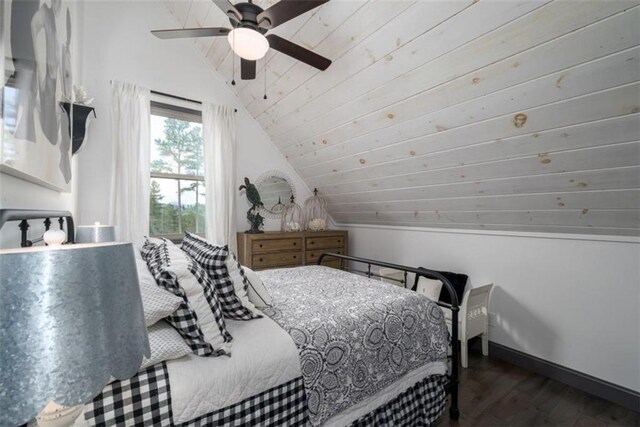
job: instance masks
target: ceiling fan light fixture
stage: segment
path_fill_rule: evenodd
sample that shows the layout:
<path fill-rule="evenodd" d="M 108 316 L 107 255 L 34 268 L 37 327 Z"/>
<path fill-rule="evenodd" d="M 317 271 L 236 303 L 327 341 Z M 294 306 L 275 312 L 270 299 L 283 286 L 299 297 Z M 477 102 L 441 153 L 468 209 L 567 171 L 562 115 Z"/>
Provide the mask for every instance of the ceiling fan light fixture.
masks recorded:
<path fill-rule="evenodd" d="M 257 60 L 263 58 L 269 49 L 269 43 L 265 36 L 260 33 L 259 32 L 249 28 L 234 28 L 228 35 L 228 41 L 233 51 L 242 58 L 248 60 Z"/>

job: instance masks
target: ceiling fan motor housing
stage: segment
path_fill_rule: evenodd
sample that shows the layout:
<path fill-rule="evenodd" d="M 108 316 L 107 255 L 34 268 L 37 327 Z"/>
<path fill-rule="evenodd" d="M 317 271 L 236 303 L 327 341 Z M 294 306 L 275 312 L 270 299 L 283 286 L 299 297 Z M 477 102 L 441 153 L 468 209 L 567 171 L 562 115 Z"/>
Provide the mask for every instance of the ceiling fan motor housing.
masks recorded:
<path fill-rule="evenodd" d="M 270 27 L 271 24 L 268 18 L 264 18 L 259 24 L 257 20 L 258 15 L 263 12 L 263 9 L 257 5 L 245 2 L 243 3 L 238 3 L 234 5 L 236 9 L 242 16 L 242 20 L 238 22 L 235 15 L 229 13 L 230 17 L 229 18 L 230 24 L 235 28 L 249 28 L 257 31 L 264 35 L 269 29 L 263 27 Z"/>

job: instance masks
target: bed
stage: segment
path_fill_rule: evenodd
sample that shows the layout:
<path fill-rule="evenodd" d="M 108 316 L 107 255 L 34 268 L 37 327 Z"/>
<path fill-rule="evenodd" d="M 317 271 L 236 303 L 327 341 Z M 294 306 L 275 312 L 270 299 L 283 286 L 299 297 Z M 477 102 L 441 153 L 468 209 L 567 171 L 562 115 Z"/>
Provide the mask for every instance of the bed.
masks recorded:
<path fill-rule="evenodd" d="M 322 254 L 316 266 L 266 270 L 258 273 L 272 297 L 272 306 L 263 309 L 264 317 L 247 321 L 227 320 L 227 327 L 234 339 L 231 357 L 200 357 L 191 355 L 150 366 L 128 380 L 112 382 L 91 402 L 85 406 L 85 422 L 89 425 L 164 425 L 168 426 L 229 425 L 291 426 L 396 425 L 430 425 L 443 415 L 450 395 L 450 418 L 458 419 L 457 392 L 458 363 L 457 340 L 450 340 L 442 311 L 436 303 L 410 290 L 372 279 L 372 266 L 388 267 L 441 280 L 451 294 L 453 315 L 457 316 L 457 302 L 452 285 L 438 273 L 371 260 L 334 254 Z M 349 262 L 350 267 L 360 262 L 368 266 L 363 275 L 320 266 L 324 257 L 337 257 Z M 12 220 L 21 220 L 19 215 L 11 215 Z"/>

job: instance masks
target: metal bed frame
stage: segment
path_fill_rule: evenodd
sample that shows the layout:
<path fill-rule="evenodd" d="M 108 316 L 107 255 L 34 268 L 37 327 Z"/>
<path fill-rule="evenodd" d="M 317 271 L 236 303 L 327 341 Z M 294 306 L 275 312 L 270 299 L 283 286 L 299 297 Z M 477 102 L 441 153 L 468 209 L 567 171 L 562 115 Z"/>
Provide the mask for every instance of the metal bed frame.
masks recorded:
<path fill-rule="evenodd" d="M 382 276 L 371 271 L 372 266 L 391 268 L 404 272 L 404 280 L 398 281 L 406 286 L 408 273 L 416 274 L 416 284 L 418 277 L 423 276 L 429 278 L 440 280 L 450 296 L 452 303 L 435 302 L 440 306 L 448 308 L 452 311 L 452 331 L 450 344 L 452 352 L 451 372 L 448 376 L 448 382 L 445 389 L 451 396 L 451 402 L 449 410 L 451 420 L 459 420 L 458 398 L 459 370 L 458 335 L 459 302 L 453 286 L 447 279 L 438 272 L 421 268 L 419 269 L 375 260 L 332 253 L 322 253 L 319 258 L 317 264 L 321 265 L 326 256 L 342 260 L 341 269 L 365 275 L 369 278 Z M 75 238 L 73 217 L 69 211 L 55 211 L 28 209 L 0 209 L 0 229 L 6 222 L 15 221 L 20 221 L 19 226 L 21 233 L 21 247 L 28 247 L 43 240 L 42 237 L 31 240 L 28 239 L 27 232 L 29 228 L 28 220 L 39 219 L 44 219 L 45 230 L 49 230 L 51 223 L 51 218 L 58 218 L 60 229 L 64 229 L 65 219 L 67 228 L 67 243 L 75 243 Z M 348 262 L 362 263 L 368 265 L 367 270 L 348 269 Z"/>
<path fill-rule="evenodd" d="M 453 286 L 443 275 L 435 271 L 421 268 L 416 268 L 374 260 L 351 256 L 332 253 L 322 253 L 317 261 L 317 265 L 321 265 L 325 257 L 337 258 L 343 261 L 367 264 L 368 267 L 366 271 L 345 267 L 345 263 L 341 261 L 341 269 L 348 271 L 365 275 L 370 278 L 382 276 L 371 271 L 373 265 L 381 267 L 396 269 L 404 272 L 404 280 L 398 281 L 406 285 L 407 281 L 407 274 L 412 273 L 416 275 L 416 283 L 419 276 L 440 280 L 450 296 L 452 304 L 436 301 L 434 302 L 440 306 L 450 309 L 452 313 L 452 330 L 450 343 L 452 354 L 451 372 L 448 376 L 449 381 L 446 386 L 446 390 L 451 396 L 451 404 L 449 410 L 449 415 L 452 420 L 458 420 L 460 414 L 458 404 L 459 364 L 458 343 L 458 330 L 459 302 Z"/>
<path fill-rule="evenodd" d="M 21 232 L 21 247 L 29 247 L 43 240 L 43 236 L 29 241 L 27 233 L 30 226 L 27 220 L 40 219 L 44 219 L 44 224 L 45 230 L 49 230 L 52 222 L 51 218 L 58 218 L 59 228 L 64 231 L 65 219 L 67 228 L 67 243 L 75 243 L 75 237 L 74 224 L 71 212 L 66 211 L 62 211 L 26 209 L 0 209 L 0 228 L 2 228 L 6 222 L 13 221 L 20 221 L 18 226 Z"/>

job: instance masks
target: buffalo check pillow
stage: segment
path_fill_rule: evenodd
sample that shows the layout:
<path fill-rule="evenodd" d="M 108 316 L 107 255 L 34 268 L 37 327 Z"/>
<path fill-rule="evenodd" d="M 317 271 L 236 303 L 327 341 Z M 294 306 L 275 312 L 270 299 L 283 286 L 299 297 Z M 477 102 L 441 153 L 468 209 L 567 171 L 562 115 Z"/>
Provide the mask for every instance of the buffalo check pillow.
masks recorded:
<path fill-rule="evenodd" d="M 176 312 L 165 319 L 177 329 L 195 354 L 202 356 L 215 356 L 223 354 L 230 354 L 230 350 L 232 338 L 226 329 L 221 307 L 209 278 L 203 268 L 172 243 L 167 241 L 155 245 L 152 251 L 148 248 L 152 245 L 144 245 L 149 250 L 142 255 L 147 257 L 149 268 L 159 286 L 181 297 L 183 302 Z"/>
<path fill-rule="evenodd" d="M 182 242 L 182 249 L 192 258 L 201 265 L 208 274 L 219 296 L 225 316 L 237 320 L 247 320 L 262 317 L 258 310 L 249 300 L 247 294 L 248 280 L 234 254 L 225 246 L 216 245 L 196 235 L 186 232 Z"/>
<path fill-rule="evenodd" d="M 149 258 L 154 255 L 158 246 L 163 243 L 169 243 L 169 241 L 162 240 L 156 238 L 146 237 L 143 245 L 140 250 L 140 252 L 142 259 L 148 262 Z"/>

